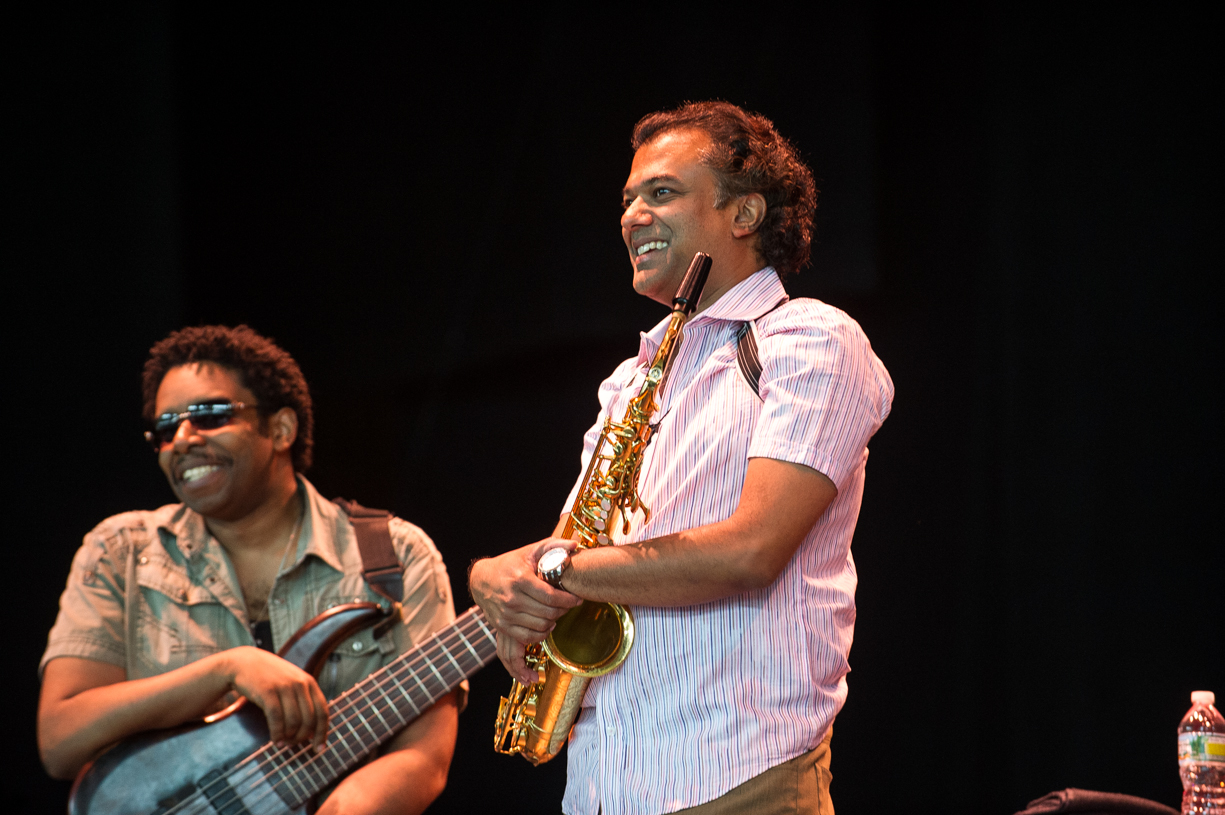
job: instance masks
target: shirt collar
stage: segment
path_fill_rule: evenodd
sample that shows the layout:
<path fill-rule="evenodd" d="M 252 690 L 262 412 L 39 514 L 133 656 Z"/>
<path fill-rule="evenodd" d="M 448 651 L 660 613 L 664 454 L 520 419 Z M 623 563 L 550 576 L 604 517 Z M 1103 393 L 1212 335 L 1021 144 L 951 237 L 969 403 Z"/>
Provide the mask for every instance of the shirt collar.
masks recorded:
<path fill-rule="evenodd" d="M 159 511 L 170 510 L 165 520 L 157 525 L 158 529 L 166 531 L 173 539 L 174 543 L 185 558 L 190 559 L 198 555 L 207 545 L 210 535 L 204 521 L 203 517 L 183 504 L 165 506 Z"/>
<path fill-rule="evenodd" d="M 301 564 L 308 555 L 314 555 L 340 573 L 344 571 L 336 548 L 336 541 L 343 533 L 342 528 L 348 526 L 347 518 L 335 503 L 323 498 L 308 480 L 299 474 L 300 494 L 305 500 L 305 510 L 295 553 L 291 563 L 286 565 L 282 573 L 289 571 Z"/>
<path fill-rule="evenodd" d="M 335 544 L 347 522 L 339 508 L 333 503 L 322 498 L 310 482 L 298 473 L 296 477 L 299 485 L 298 498 L 306 504 L 294 554 L 282 570 L 282 574 L 296 568 L 310 555 L 314 555 L 341 573 L 343 569 Z M 170 518 L 157 526 L 173 536 L 175 544 L 186 558 L 191 559 L 204 551 L 211 537 L 202 516 L 184 505 L 174 505 Z"/>
<path fill-rule="evenodd" d="M 766 266 L 738 283 L 726 292 L 713 304 L 693 317 L 686 327 L 697 326 L 716 321 L 726 321 L 745 322 L 756 319 L 789 298 L 774 267 Z M 663 338 L 670 320 L 670 315 L 647 332 L 640 332 L 639 363 L 650 364 Z"/>

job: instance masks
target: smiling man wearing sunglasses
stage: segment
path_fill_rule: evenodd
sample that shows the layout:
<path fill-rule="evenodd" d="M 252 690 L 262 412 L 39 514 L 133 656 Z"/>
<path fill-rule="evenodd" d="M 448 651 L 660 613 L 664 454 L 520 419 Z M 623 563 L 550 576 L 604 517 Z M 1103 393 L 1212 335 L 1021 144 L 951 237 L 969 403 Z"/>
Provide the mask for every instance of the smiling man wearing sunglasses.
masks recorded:
<path fill-rule="evenodd" d="M 273 741 L 322 744 L 327 734 L 327 702 L 455 618 L 446 572 L 436 548 L 420 529 L 394 517 L 388 524 L 393 550 L 403 568 L 403 619 L 376 637 L 370 630 L 356 634 L 333 652 L 317 679 L 273 654 L 310 619 L 339 603 L 380 601 L 366 582 L 352 524 L 339 506 L 322 498 L 302 475 L 311 465 L 313 422 L 310 394 L 298 366 L 285 351 L 247 327 L 208 326 L 179 330 L 153 347 L 143 375 L 144 411 L 152 426 L 145 434 L 180 504 L 110 517 L 88 534 L 76 556 L 42 663 L 43 683 L 37 726 L 43 763 L 54 777 L 70 778 L 103 747 L 135 733 L 185 723 L 222 707 L 240 693 L 264 710 Z M 457 692 L 445 696 L 388 743 L 381 756 L 344 779 L 318 812 L 421 812 L 443 789 L 456 737 Z"/>

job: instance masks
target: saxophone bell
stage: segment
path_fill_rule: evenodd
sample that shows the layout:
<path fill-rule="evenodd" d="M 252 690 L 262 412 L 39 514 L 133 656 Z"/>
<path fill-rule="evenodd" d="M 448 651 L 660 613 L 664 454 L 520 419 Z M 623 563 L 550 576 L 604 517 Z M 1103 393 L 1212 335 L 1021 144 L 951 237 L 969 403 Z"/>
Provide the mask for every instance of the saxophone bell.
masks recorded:
<path fill-rule="evenodd" d="M 569 610 L 557 620 L 556 626 L 543 643 L 543 649 L 549 658 L 568 673 L 588 679 L 603 675 L 616 669 L 625 660 L 634 642 L 634 621 L 628 609 L 617 604 L 586 601 L 581 605 Z"/>

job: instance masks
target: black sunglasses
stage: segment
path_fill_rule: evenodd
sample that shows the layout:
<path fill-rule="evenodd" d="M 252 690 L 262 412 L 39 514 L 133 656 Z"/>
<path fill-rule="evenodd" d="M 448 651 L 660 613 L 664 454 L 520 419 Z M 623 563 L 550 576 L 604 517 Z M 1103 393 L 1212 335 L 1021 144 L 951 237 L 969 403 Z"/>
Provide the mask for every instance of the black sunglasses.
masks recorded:
<path fill-rule="evenodd" d="M 220 402 L 188 405 L 186 412 L 161 414 L 155 421 L 153 430 L 144 432 L 145 438 L 157 452 L 164 446 L 172 442 L 181 423 L 186 420 L 190 420 L 195 428 L 202 430 L 217 429 L 230 423 L 238 410 L 247 407 L 254 408 L 258 406 L 236 401 Z"/>

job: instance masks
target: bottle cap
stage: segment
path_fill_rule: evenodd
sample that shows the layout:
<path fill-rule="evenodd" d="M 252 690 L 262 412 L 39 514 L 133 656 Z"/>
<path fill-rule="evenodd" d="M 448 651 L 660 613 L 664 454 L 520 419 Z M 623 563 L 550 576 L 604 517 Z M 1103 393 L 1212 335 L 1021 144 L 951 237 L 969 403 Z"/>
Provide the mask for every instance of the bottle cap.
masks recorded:
<path fill-rule="evenodd" d="M 1215 702 L 1215 694 L 1211 691 L 1205 691 L 1201 690 L 1191 692 L 1191 700 L 1193 704 L 1213 705 Z"/>

